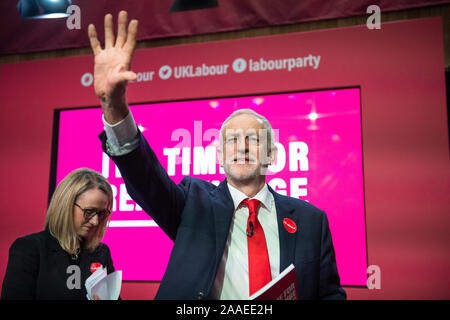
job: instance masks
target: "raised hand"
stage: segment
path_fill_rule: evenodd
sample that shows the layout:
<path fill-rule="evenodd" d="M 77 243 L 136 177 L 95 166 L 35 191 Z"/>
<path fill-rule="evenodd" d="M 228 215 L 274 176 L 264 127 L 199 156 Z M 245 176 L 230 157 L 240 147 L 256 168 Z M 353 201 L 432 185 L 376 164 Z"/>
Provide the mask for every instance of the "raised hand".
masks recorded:
<path fill-rule="evenodd" d="M 127 82 L 136 79 L 136 74 L 130 70 L 131 62 L 136 44 L 136 39 L 138 27 L 138 20 L 132 20 L 128 25 L 128 15 L 126 11 L 120 11 L 118 18 L 118 26 L 117 39 L 115 40 L 113 29 L 113 18 L 111 14 L 107 14 L 104 19 L 105 37 L 105 46 L 103 50 L 98 39 L 97 33 L 94 25 L 90 24 L 88 28 L 88 33 L 92 49 L 95 56 L 94 75 L 94 87 L 96 95 L 100 98 L 106 122 L 113 124 L 123 119 L 127 114 L 129 110 L 125 98 Z"/>

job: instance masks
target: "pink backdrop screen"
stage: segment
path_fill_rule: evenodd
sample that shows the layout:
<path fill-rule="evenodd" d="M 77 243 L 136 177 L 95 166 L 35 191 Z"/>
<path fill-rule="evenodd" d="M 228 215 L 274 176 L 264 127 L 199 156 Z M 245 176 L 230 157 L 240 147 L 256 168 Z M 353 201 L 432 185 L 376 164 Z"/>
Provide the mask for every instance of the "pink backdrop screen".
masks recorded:
<path fill-rule="evenodd" d="M 344 89 L 185 101 L 146 104 L 130 106 L 135 121 L 171 178 L 178 184 L 185 175 L 194 176 L 217 184 L 226 177 L 218 164 L 215 148 L 221 124 L 235 109 L 250 108 L 263 115 L 269 120 L 274 130 L 278 156 L 267 177 L 268 184 L 282 194 L 306 200 L 327 213 L 335 249 L 338 269 L 342 285 L 365 286 L 367 279 L 367 265 L 362 153 L 360 88 Z M 63 110 L 59 112 L 58 146 L 56 172 L 56 183 L 60 182 L 70 171 L 80 167 L 87 167 L 102 173 L 112 185 L 114 193 L 113 213 L 104 241 L 110 248 L 116 270 L 123 270 L 123 280 L 160 281 L 163 275 L 171 252 L 172 242 L 153 221 L 128 195 L 122 178 L 112 162 L 102 151 L 98 135 L 103 129 L 100 107 L 83 109 Z"/>

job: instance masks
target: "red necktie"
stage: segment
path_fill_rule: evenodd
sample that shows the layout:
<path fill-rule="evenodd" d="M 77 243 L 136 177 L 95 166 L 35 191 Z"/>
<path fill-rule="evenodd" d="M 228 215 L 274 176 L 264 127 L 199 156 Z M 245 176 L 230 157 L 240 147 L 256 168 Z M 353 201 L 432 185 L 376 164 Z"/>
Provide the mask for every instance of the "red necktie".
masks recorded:
<path fill-rule="evenodd" d="M 248 200 L 250 199 L 244 199 L 241 204 L 248 206 L 249 210 L 249 216 L 247 224 L 248 263 L 249 267 L 249 293 L 252 295 L 266 284 L 271 281 L 271 274 L 270 265 L 266 241 L 263 229 L 257 217 L 257 211 L 260 204 L 260 201 L 256 199 Z"/>

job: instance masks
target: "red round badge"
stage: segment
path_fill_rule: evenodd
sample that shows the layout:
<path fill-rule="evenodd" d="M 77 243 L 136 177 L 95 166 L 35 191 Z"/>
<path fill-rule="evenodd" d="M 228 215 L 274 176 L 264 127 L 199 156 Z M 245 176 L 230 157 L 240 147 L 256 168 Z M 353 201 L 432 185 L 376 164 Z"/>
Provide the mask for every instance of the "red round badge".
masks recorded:
<path fill-rule="evenodd" d="M 102 267 L 102 264 L 95 262 L 91 264 L 90 269 L 91 273 L 94 273 L 97 269 Z"/>
<path fill-rule="evenodd" d="M 297 224 L 296 226 L 295 222 L 288 218 L 284 218 L 283 220 L 283 224 L 286 230 L 290 233 L 295 233 L 297 230 Z"/>

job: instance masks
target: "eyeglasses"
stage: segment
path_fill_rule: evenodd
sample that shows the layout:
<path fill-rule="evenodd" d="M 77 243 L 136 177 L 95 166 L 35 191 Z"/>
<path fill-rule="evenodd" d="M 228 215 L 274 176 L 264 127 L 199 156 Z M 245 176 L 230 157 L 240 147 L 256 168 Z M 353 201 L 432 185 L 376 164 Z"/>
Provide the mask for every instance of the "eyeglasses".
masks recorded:
<path fill-rule="evenodd" d="M 84 219 L 87 221 L 91 220 L 97 214 L 99 221 L 103 221 L 108 218 L 111 213 L 111 211 L 110 210 L 106 208 L 102 210 L 99 210 L 95 208 L 83 208 L 76 203 L 73 203 L 82 210 L 84 215 Z"/>

